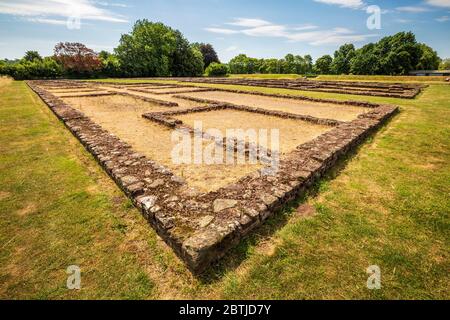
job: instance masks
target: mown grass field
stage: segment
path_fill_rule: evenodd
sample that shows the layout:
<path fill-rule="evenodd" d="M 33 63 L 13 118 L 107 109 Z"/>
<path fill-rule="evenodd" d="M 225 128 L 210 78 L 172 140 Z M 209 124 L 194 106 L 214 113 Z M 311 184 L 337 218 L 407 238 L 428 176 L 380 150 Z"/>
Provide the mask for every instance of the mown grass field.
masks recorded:
<path fill-rule="evenodd" d="M 401 106 L 401 113 L 315 187 L 310 196 L 297 202 L 311 204 L 318 215 L 307 219 L 298 214 L 295 205 L 287 208 L 265 224 L 202 277 L 194 277 L 159 238 L 94 160 L 36 96 L 22 83 L 2 80 L 0 91 L 0 298 L 53 299 L 181 299 L 222 299 L 450 299 L 450 226 L 450 85 L 432 85 L 415 100 L 406 100 L 309 92 L 299 92 L 303 95 L 391 103 Z M 66 267 L 77 264 L 82 269 L 82 288 L 79 292 L 66 290 Z M 366 268 L 372 265 L 380 265 L 382 273 L 382 289 L 374 291 L 366 289 Z M 242 89 L 297 94 L 298 91 L 233 86 Z"/>

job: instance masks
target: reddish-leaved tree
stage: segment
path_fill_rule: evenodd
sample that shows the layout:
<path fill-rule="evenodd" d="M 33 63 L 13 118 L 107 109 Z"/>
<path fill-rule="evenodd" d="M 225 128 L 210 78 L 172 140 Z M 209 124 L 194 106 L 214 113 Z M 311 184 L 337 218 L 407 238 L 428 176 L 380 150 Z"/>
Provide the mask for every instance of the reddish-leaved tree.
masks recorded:
<path fill-rule="evenodd" d="M 79 43 L 61 42 L 56 45 L 54 51 L 55 58 L 63 67 L 67 72 L 75 74 L 89 74 L 100 69 L 102 65 L 102 63 L 97 53 L 96 53 L 91 49 L 87 48 L 84 44 Z"/>

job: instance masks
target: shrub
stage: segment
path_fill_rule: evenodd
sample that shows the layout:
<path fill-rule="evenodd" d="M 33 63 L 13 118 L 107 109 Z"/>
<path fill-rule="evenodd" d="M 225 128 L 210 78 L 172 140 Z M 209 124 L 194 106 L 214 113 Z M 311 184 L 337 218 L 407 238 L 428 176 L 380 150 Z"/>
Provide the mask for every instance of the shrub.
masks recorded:
<path fill-rule="evenodd" d="M 211 63 L 205 71 L 207 76 L 212 77 L 216 77 L 225 76 L 229 74 L 229 69 L 227 65 L 213 62 L 214 63 Z"/>

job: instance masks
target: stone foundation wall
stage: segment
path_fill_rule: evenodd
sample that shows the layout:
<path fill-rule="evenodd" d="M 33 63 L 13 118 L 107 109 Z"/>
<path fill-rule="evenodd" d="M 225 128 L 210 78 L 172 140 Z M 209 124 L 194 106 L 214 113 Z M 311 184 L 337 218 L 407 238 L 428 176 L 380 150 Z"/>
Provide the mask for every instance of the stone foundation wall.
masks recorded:
<path fill-rule="evenodd" d="M 131 200 L 157 232 L 194 273 L 200 273 L 226 254 L 227 250 L 234 246 L 251 231 L 260 225 L 285 204 L 301 195 L 341 159 L 354 149 L 398 111 L 398 107 L 387 105 L 379 105 L 352 122 L 340 123 L 330 131 L 307 143 L 301 145 L 280 162 L 280 169 L 274 176 L 264 176 L 261 170 L 242 178 L 236 183 L 212 192 L 200 194 L 193 192 L 185 182 L 166 168 L 140 154 L 134 152 L 130 146 L 95 123 L 83 114 L 66 104 L 59 98 L 39 87 L 46 81 L 28 81 L 30 88 L 37 93 L 54 113 L 78 139 Z"/>
<path fill-rule="evenodd" d="M 219 79 L 209 78 L 193 78 L 191 79 L 178 79 L 182 82 L 204 83 L 251 86 L 288 89 L 294 90 L 311 91 L 346 94 L 400 98 L 411 99 L 416 97 L 425 86 L 418 84 L 405 84 L 395 83 L 395 84 L 371 82 L 330 81 L 303 80 L 301 79 L 296 80 L 270 79 L 231 79 L 223 78 Z"/>

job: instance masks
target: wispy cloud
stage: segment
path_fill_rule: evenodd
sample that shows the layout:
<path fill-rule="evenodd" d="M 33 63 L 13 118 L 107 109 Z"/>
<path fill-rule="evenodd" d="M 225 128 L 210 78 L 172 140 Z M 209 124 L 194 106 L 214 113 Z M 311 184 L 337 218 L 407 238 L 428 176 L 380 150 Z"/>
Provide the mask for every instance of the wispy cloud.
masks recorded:
<path fill-rule="evenodd" d="M 426 3 L 432 6 L 444 8 L 450 8 L 450 0 L 425 0 Z"/>
<path fill-rule="evenodd" d="M 231 22 L 225 24 L 230 25 L 244 27 L 260 27 L 264 26 L 271 25 L 271 23 L 265 20 L 260 19 L 242 18 L 237 18 L 232 22 Z"/>
<path fill-rule="evenodd" d="M 348 8 L 357 9 L 362 8 L 366 5 L 365 4 L 362 0 L 315 0 L 313 1 L 332 5 L 337 5 L 341 7 Z"/>
<path fill-rule="evenodd" d="M 234 29 L 229 28 L 213 27 L 207 28 L 204 30 L 214 33 L 225 35 L 234 35 L 239 34 L 254 37 L 264 37 L 283 38 L 290 42 L 306 42 L 312 45 L 335 44 L 339 44 L 347 42 L 356 42 L 363 41 L 370 37 L 377 36 L 368 34 L 357 34 L 346 28 L 335 28 L 328 30 L 322 30 L 316 25 L 309 24 L 298 26 L 292 26 L 277 24 L 264 20 L 259 19 L 239 18 L 224 24 L 239 27 Z"/>
<path fill-rule="evenodd" d="M 431 11 L 431 9 L 426 7 L 420 6 L 402 6 L 396 8 L 397 11 L 411 13 L 418 13 L 427 12 Z"/>
<path fill-rule="evenodd" d="M 121 3 L 112 3 L 104 1 L 94 1 L 94 3 L 103 6 L 108 6 L 115 7 L 126 8 L 130 7 L 129 5 Z"/>
<path fill-rule="evenodd" d="M 225 49 L 227 50 L 225 51 L 229 52 L 233 52 L 238 50 L 238 47 L 236 46 L 231 46 Z"/>
<path fill-rule="evenodd" d="M 44 24 L 57 25 L 67 25 L 67 21 L 65 20 L 52 19 L 40 18 L 27 18 L 26 21 L 38 23 Z"/>
<path fill-rule="evenodd" d="M 87 0 L 44 0 L 40 1 L 28 0 L 2 0 L 0 3 L 0 13 L 19 16 L 35 17 L 41 21 L 48 20 L 49 23 L 53 19 L 56 25 L 57 18 L 67 18 L 72 17 L 75 15 L 82 19 L 113 22 L 129 22 L 122 16 L 114 13 L 106 9 L 99 8 L 95 2 Z"/>
<path fill-rule="evenodd" d="M 439 22 L 445 22 L 450 21 L 450 17 L 448 16 L 444 16 L 434 19 Z"/>
<path fill-rule="evenodd" d="M 401 19 L 395 19 L 394 21 L 401 24 L 407 24 L 412 23 L 412 20 L 407 19 L 403 19 L 399 18 Z"/>
<path fill-rule="evenodd" d="M 205 30 L 214 33 L 227 35 L 236 34 L 240 33 L 241 32 L 237 30 L 233 30 L 224 28 L 218 28 L 212 27 L 214 28 L 205 28 Z"/>

